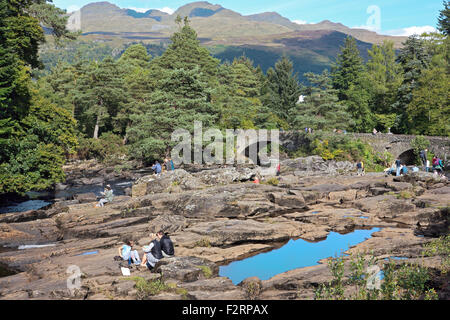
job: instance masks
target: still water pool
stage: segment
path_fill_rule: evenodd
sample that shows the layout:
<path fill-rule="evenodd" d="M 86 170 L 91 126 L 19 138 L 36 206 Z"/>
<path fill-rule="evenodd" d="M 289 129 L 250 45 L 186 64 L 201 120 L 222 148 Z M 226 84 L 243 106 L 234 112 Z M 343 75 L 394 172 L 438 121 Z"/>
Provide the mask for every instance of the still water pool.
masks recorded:
<path fill-rule="evenodd" d="M 233 262 L 228 265 L 219 267 L 219 275 L 230 278 L 234 284 L 237 284 L 246 278 L 256 276 L 262 280 L 266 280 L 278 274 L 294 269 L 317 265 L 319 260 L 340 255 L 341 253 L 371 237 L 372 234 L 380 230 L 379 228 L 374 228 L 370 230 L 356 230 L 350 233 L 343 235 L 333 232 L 328 235 L 327 239 L 319 242 L 313 243 L 301 239 L 295 240 L 291 240 L 286 244 L 283 247 L 242 260 Z"/>

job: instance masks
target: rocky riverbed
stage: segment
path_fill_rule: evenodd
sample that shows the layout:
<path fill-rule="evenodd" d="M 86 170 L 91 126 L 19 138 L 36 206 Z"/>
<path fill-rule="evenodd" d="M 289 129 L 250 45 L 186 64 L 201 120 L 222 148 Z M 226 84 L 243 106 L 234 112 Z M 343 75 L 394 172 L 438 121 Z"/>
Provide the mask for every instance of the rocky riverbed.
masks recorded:
<path fill-rule="evenodd" d="M 150 299 L 219 299 L 234 300 L 254 298 L 261 299 L 314 299 L 314 288 L 332 279 L 325 258 L 314 266 L 286 271 L 267 280 L 249 278 L 235 286 L 229 278 L 219 276 L 219 266 L 281 247 L 291 239 L 302 239 L 313 242 L 323 240 L 332 232 L 344 234 L 360 229 L 381 228 L 371 238 L 351 248 L 349 252 L 372 252 L 381 261 L 388 256 L 400 256 L 412 261 L 421 257 L 422 246 L 434 237 L 447 233 L 449 228 L 450 182 L 427 173 L 421 173 L 400 177 L 386 177 L 382 174 L 368 174 L 363 177 L 354 176 L 350 165 L 345 163 L 330 163 L 310 158 L 285 161 L 281 177 L 268 183 L 254 184 L 250 180 L 260 173 L 258 168 L 218 168 L 196 172 L 179 169 L 159 176 L 141 176 L 133 185 L 130 195 L 117 196 L 114 202 L 102 208 L 95 208 L 95 199 L 88 195 L 79 195 L 79 200 L 59 201 L 41 210 L 0 214 L 0 299 L 134 299 L 143 298 L 135 277 L 151 280 L 162 280 L 166 287 L 156 294 L 144 296 Z M 123 276 L 118 262 L 113 260 L 124 237 L 131 236 L 135 239 L 139 250 L 148 243 L 148 235 L 161 229 L 169 233 L 175 245 L 176 257 L 162 259 L 153 273 L 141 268 L 131 270 L 131 277 Z M 73 265 L 81 272 L 81 288 L 71 292 L 67 285 L 73 274 Z M 423 260 L 430 267 L 438 268 L 440 259 L 436 257 L 428 257 Z M 17 248 L 24 245 L 49 245 L 22 249 Z"/>

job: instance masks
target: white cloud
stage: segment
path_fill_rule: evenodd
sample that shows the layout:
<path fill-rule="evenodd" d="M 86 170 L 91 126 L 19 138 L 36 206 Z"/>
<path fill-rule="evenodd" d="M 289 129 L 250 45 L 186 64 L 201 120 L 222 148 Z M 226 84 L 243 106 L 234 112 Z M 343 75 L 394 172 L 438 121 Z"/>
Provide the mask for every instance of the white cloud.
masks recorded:
<path fill-rule="evenodd" d="M 169 14 L 172 15 L 175 11 L 174 9 L 167 7 L 163 7 L 165 8 L 156 9 L 158 10 Z"/>
<path fill-rule="evenodd" d="M 148 10 L 152 10 L 152 8 L 145 8 L 131 7 L 126 8 L 129 9 L 133 10 L 137 12 L 144 13 L 148 11 Z M 155 9 L 153 10 L 158 10 L 169 14 L 173 14 L 175 11 L 174 9 L 167 7 L 163 7 L 165 8 Z"/>
<path fill-rule="evenodd" d="M 420 35 L 423 33 L 437 32 L 436 28 L 431 26 L 413 26 L 405 28 L 392 30 L 391 30 L 384 32 L 383 33 L 387 35 L 396 36 L 410 36 L 416 34 L 416 35 Z"/>
<path fill-rule="evenodd" d="M 130 7 L 126 9 L 128 9 L 135 10 L 133 11 L 144 13 L 151 9 L 152 8 L 140 8 L 134 7 Z"/>
<path fill-rule="evenodd" d="M 80 7 L 76 5 L 71 5 L 67 8 L 67 12 L 69 13 L 80 10 Z"/>
<path fill-rule="evenodd" d="M 294 20 L 291 22 L 293 22 L 300 25 L 305 24 L 307 24 L 307 21 L 303 20 Z"/>

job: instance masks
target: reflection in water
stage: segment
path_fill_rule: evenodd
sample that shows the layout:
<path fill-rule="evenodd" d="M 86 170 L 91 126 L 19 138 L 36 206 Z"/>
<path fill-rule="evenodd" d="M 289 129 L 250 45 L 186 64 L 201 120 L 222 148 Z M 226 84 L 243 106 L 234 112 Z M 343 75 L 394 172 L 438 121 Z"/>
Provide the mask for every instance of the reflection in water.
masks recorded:
<path fill-rule="evenodd" d="M 333 232 L 328 235 L 327 239 L 316 243 L 311 243 L 301 239 L 295 240 L 290 240 L 287 244 L 280 248 L 266 253 L 262 253 L 252 257 L 239 261 L 233 262 L 226 266 L 221 266 L 219 270 L 219 276 L 229 277 L 235 285 L 246 278 L 256 276 L 262 280 L 266 280 L 278 274 L 298 268 L 317 265 L 319 260 L 330 257 L 337 256 L 351 247 L 371 237 L 372 234 L 380 230 L 379 228 L 374 228 L 370 230 L 359 230 L 343 235 Z"/>

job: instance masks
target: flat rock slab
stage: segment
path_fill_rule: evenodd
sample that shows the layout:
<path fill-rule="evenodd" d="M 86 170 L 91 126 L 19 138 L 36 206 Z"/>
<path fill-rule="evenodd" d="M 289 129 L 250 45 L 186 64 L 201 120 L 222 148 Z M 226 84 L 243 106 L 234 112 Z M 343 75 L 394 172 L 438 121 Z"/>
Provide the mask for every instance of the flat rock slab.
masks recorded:
<path fill-rule="evenodd" d="M 214 263 L 210 261 L 196 257 L 174 257 L 172 258 L 165 258 L 160 260 L 156 265 L 154 271 L 162 274 L 163 279 L 173 279 L 185 282 L 192 282 L 210 277 L 214 277 L 218 275 L 219 267 Z"/>
<path fill-rule="evenodd" d="M 298 234 L 298 229 L 295 224 L 295 223 L 290 226 L 286 223 L 285 224 L 275 223 L 264 223 L 252 220 L 227 220 L 223 221 L 219 221 L 199 223 L 185 230 L 188 232 L 195 233 L 210 239 L 212 245 L 216 246 L 223 245 L 229 245 L 235 243 L 254 241 L 266 241 L 270 238 L 270 241 L 282 241 L 288 239 L 293 234 Z"/>
<path fill-rule="evenodd" d="M 378 217 L 383 218 L 391 218 L 395 217 L 399 214 L 406 212 L 415 211 L 416 206 L 409 200 L 398 199 L 392 195 L 381 195 L 373 197 L 367 198 L 356 201 L 352 203 L 359 209 L 366 212 L 375 213 Z"/>

